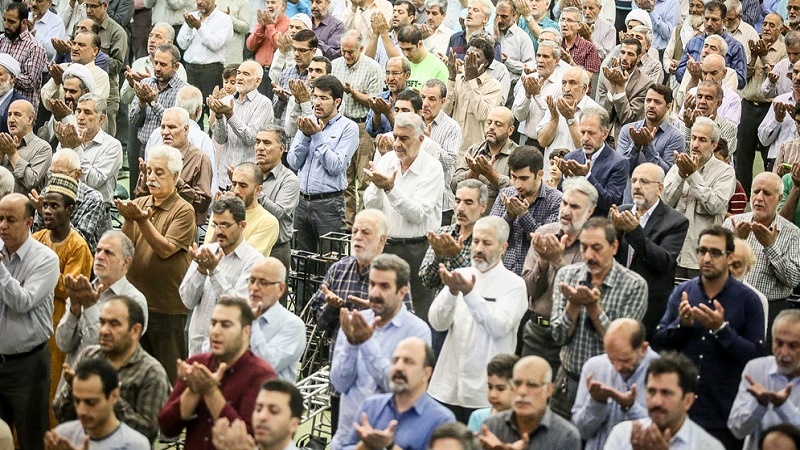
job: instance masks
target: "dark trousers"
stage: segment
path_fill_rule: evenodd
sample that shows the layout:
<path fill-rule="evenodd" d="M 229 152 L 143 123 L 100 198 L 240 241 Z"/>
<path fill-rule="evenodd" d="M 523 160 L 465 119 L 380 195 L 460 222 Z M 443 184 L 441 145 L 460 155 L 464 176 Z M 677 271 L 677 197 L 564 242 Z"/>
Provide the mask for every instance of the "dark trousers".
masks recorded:
<path fill-rule="evenodd" d="M 188 83 L 200 89 L 204 100 L 213 92 L 214 88 L 221 85 L 222 74 L 224 67 L 222 63 L 198 64 L 186 63 L 187 79 Z M 203 115 L 198 122 L 202 126 L 204 119 L 209 112 L 208 107 L 205 101 L 203 103 Z"/>
<path fill-rule="evenodd" d="M 477 408 L 470 408 L 464 407 L 457 405 L 448 404 L 443 402 L 439 402 L 443 405 L 452 411 L 455 416 L 455 419 L 459 422 L 465 424 L 469 424 L 469 419 L 471 415 Z"/>
<path fill-rule="evenodd" d="M 419 270 L 428 247 L 428 241 L 424 240 L 420 242 L 408 243 L 401 240 L 394 240 L 390 238 L 383 251 L 388 254 L 393 254 L 400 257 L 408 263 L 410 267 L 410 285 L 413 305 L 415 309 L 415 314 L 427 323 L 428 311 L 434 297 L 433 291 L 424 286 L 419 275 Z"/>
<path fill-rule="evenodd" d="M 550 365 L 553 373 L 558 373 L 561 365 L 560 356 L 559 356 L 561 347 L 553 341 L 551 327 L 539 325 L 534 319 L 529 321 L 524 325 L 522 341 L 521 357 L 532 355 L 541 357 L 547 361 Z"/>
<path fill-rule="evenodd" d="M 132 32 L 130 39 L 130 46 L 132 55 L 134 60 L 148 55 L 147 46 L 147 42 L 149 37 L 149 33 L 152 27 L 152 10 L 147 8 L 136 9 L 133 16 Z M 177 38 L 177 33 L 175 35 Z"/>
<path fill-rule="evenodd" d="M 129 137 L 127 149 L 127 159 L 129 171 L 129 194 L 130 198 L 134 197 L 134 191 L 138 181 L 139 173 L 139 163 L 138 159 L 141 157 L 144 158 L 144 154 L 143 147 L 137 136 L 138 128 L 136 127 L 129 127 Z M 134 101 L 138 101 L 136 98 Z"/>
<path fill-rule="evenodd" d="M 320 237 L 331 232 L 342 232 L 344 228 L 344 195 L 318 200 L 307 200 L 301 196 L 297 207 L 294 213 L 295 249 L 314 253 L 318 253 L 323 250 L 320 241 Z"/>
<path fill-rule="evenodd" d="M 753 167 L 756 151 L 760 152 L 763 160 L 766 166 L 768 147 L 764 147 L 760 142 L 757 136 L 758 128 L 771 107 L 770 103 L 755 103 L 743 99 L 741 103 L 742 107 L 741 122 L 738 129 L 737 140 L 737 149 L 735 155 L 735 169 L 737 178 L 749 195 L 751 190 Z"/>
<path fill-rule="evenodd" d="M 144 350 L 158 360 L 166 371 L 171 384 L 175 384 L 177 377 L 177 368 L 176 363 L 177 359 L 185 359 L 187 354 L 185 334 L 186 314 L 170 315 L 151 312 L 149 314 L 149 323 L 147 333 L 142 336 L 141 343 Z"/>
<path fill-rule="evenodd" d="M 44 436 L 49 428 L 49 412 L 50 408 L 49 399 L 51 362 L 48 346 L 44 345 L 41 349 L 29 355 L 17 360 L 5 361 L 0 360 L 0 418 L 16 431 L 21 450 L 44 450 Z"/>

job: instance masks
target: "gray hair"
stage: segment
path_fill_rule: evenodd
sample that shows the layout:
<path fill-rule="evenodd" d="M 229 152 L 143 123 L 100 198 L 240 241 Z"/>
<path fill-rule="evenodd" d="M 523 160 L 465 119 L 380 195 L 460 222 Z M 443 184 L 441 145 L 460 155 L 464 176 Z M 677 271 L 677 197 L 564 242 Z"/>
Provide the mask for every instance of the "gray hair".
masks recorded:
<path fill-rule="evenodd" d="M 250 63 L 254 66 L 255 70 L 254 71 L 254 75 L 258 78 L 262 78 L 263 80 L 264 71 L 263 66 L 256 61 L 252 59 L 248 59 L 248 60 L 243 61 L 239 66 L 237 70 L 241 70 L 242 65 Z"/>
<path fill-rule="evenodd" d="M 191 117 L 195 116 L 199 118 L 200 109 L 203 105 L 203 96 L 201 91 L 197 87 L 190 85 L 186 85 L 178 91 L 175 102 L 175 106 L 183 109 L 187 111 Z"/>
<path fill-rule="evenodd" d="M 410 113 L 400 113 L 395 116 L 394 127 L 397 128 L 410 128 L 414 133 L 413 137 L 418 138 L 424 134 L 425 130 L 425 126 L 421 117 L 417 114 L 408 112 Z"/>
<path fill-rule="evenodd" d="M 495 8 L 491 1 L 487 0 L 469 0 L 468 4 L 476 3 L 480 4 L 478 6 L 481 11 L 488 19 L 494 12 Z"/>
<path fill-rule="evenodd" d="M 491 229 L 494 231 L 496 239 L 502 244 L 508 242 L 508 238 L 510 233 L 510 228 L 506 220 L 498 216 L 485 216 L 476 221 L 473 229 L 484 228 Z"/>
<path fill-rule="evenodd" d="M 166 43 L 159 46 L 156 50 L 156 52 L 170 53 L 172 60 L 172 64 L 176 66 L 180 63 L 180 52 L 178 48 L 174 45 L 169 43 Z"/>
<path fill-rule="evenodd" d="M 445 98 L 447 94 L 447 88 L 445 83 L 438 79 L 434 78 L 428 80 L 424 85 L 424 87 L 429 87 L 438 88 L 440 92 L 440 98 Z"/>
<path fill-rule="evenodd" d="M 560 59 L 562 54 L 562 50 L 560 46 L 554 42 L 548 41 L 543 41 L 538 44 L 539 46 L 539 51 L 543 48 L 548 48 L 552 51 L 554 59 Z M 538 55 L 538 50 L 537 53 Z"/>
<path fill-rule="evenodd" d="M 175 32 L 173 26 L 166 22 L 158 22 L 150 29 L 152 30 L 158 28 L 164 30 L 166 33 L 167 40 L 174 41 L 175 36 Z"/>
<path fill-rule="evenodd" d="M 648 45 L 651 45 L 653 40 L 653 31 L 648 27 L 644 25 L 639 25 L 634 27 L 631 31 L 636 33 L 640 33 L 643 34 Z"/>
<path fill-rule="evenodd" d="M 372 208 L 366 208 L 356 214 L 355 219 L 356 221 L 360 218 L 367 218 L 373 220 L 377 226 L 377 230 L 378 236 L 388 236 L 388 220 L 385 214 L 381 210 Z"/>
<path fill-rule="evenodd" d="M 259 128 L 258 132 L 270 132 L 274 134 L 280 146 L 287 146 L 288 136 L 286 132 L 283 127 L 274 124 L 268 123 Z"/>
<path fill-rule="evenodd" d="M 800 31 L 793 30 L 786 34 L 784 40 L 785 38 L 784 42 L 786 47 L 800 45 Z"/>
<path fill-rule="evenodd" d="M 773 338 L 774 338 L 777 327 L 779 323 L 785 321 L 783 320 L 788 320 L 797 325 L 800 321 L 800 309 L 787 309 L 780 312 L 774 320 L 772 327 L 772 333 Z"/>
<path fill-rule="evenodd" d="M 560 47 L 563 41 L 563 37 L 560 32 L 561 31 L 556 28 L 550 27 L 544 29 L 540 32 L 540 36 L 542 35 L 541 34 L 547 32 L 553 34 L 556 42 Z"/>
<path fill-rule="evenodd" d="M 0 184 L 0 197 L 1 197 L 14 192 L 15 184 L 15 180 L 13 174 L 9 170 L 2 166 L 0 166 Z"/>
<path fill-rule="evenodd" d="M 101 115 L 106 114 L 107 106 L 106 100 L 99 96 L 93 93 L 85 93 L 77 101 L 78 105 L 87 101 L 92 101 L 94 104 L 94 110 L 96 114 Z"/>
<path fill-rule="evenodd" d="M 439 7 L 442 14 L 446 14 L 448 4 L 447 0 L 427 0 L 425 3 L 424 8 L 427 10 L 431 8 L 432 7 Z"/>
<path fill-rule="evenodd" d="M 578 16 L 578 20 L 579 22 L 583 22 L 585 18 L 582 12 L 579 8 L 570 6 L 563 9 L 562 9 L 561 13 L 562 17 L 565 12 L 569 12 L 576 13 Z"/>
<path fill-rule="evenodd" d="M 584 194 L 589 198 L 590 206 L 592 208 L 596 207 L 599 195 L 597 190 L 585 177 L 582 176 L 578 177 L 571 177 L 565 179 L 562 185 L 562 189 L 564 193 L 571 191 L 575 191 Z"/>
<path fill-rule="evenodd" d="M 167 169 L 174 175 L 180 174 L 183 165 L 182 156 L 179 150 L 167 145 L 161 144 L 152 147 L 148 152 L 147 159 L 149 161 L 156 158 L 163 158 L 167 160 Z"/>
<path fill-rule="evenodd" d="M 363 46 L 363 36 L 360 31 L 356 30 L 348 30 L 341 36 L 340 43 L 344 41 L 345 39 L 350 38 L 356 38 L 356 43 L 359 48 Z"/>
<path fill-rule="evenodd" d="M 216 215 L 223 214 L 226 212 L 230 212 L 234 219 L 237 223 L 246 219 L 246 207 L 242 199 L 235 196 L 225 195 L 227 196 L 222 196 L 211 205 L 211 212 Z"/>
<path fill-rule="evenodd" d="M 79 155 L 72 149 L 62 148 L 53 154 L 51 165 L 59 161 L 64 161 L 71 170 L 81 169 L 80 159 Z"/>
<path fill-rule="evenodd" d="M 711 40 L 716 42 L 720 49 L 720 53 L 723 57 L 727 54 L 729 46 L 722 36 L 714 34 L 706 37 L 705 41 Z"/>
<path fill-rule="evenodd" d="M 395 60 L 399 60 L 401 64 L 402 72 L 405 73 L 410 73 L 411 71 L 411 65 L 408 59 L 403 56 L 397 56 L 391 58 L 387 61 L 386 66 L 390 62 L 391 62 Z"/>
<path fill-rule="evenodd" d="M 702 117 L 696 117 L 692 128 L 692 132 L 697 126 L 706 126 L 711 127 L 712 133 L 711 139 L 713 143 L 719 142 L 721 132 L 718 124 L 710 118 L 701 116 Z"/>
<path fill-rule="evenodd" d="M 186 109 L 179 107 L 172 107 L 165 109 L 162 115 L 162 119 L 168 115 L 166 114 L 173 114 L 177 115 L 178 121 L 181 126 L 188 126 L 190 120 L 189 113 Z"/>
<path fill-rule="evenodd" d="M 119 240 L 121 245 L 122 251 L 123 256 L 127 258 L 133 259 L 135 254 L 135 247 L 131 239 L 125 234 L 119 230 L 109 230 L 104 233 L 101 237 L 101 239 L 106 238 L 115 238 Z"/>
<path fill-rule="evenodd" d="M 395 273 L 396 277 L 396 290 L 409 285 L 410 279 L 410 266 L 406 261 L 396 255 L 384 253 L 377 256 L 373 259 L 370 265 L 370 270 L 387 271 L 391 271 Z"/>
<path fill-rule="evenodd" d="M 488 188 L 484 183 L 477 179 L 466 179 L 458 183 L 456 191 L 465 188 L 476 189 L 478 192 L 478 199 L 479 203 L 488 203 Z"/>
<path fill-rule="evenodd" d="M 738 14 L 742 14 L 742 5 L 740 1 L 738 0 L 726 0 L 724 3 L 726 7 L 727 11 L 734 11 L 738 16 Z"/>
<path fill-rule="evenodd" d="M 607 130 L 610 128 L 610 117 L 608 111 L 598 106 L 589 106 L 591 107 L 584 108 L 581 112 L 580 121 L 581 121 L 588 116 L 595 116 L 599 118 L 601 128 Z"/>

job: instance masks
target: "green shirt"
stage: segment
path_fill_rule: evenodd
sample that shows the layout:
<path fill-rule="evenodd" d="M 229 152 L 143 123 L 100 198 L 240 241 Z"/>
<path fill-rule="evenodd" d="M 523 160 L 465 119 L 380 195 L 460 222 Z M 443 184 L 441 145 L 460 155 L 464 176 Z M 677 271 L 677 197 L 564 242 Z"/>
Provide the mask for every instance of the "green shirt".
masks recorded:
<path fill-rule="evenodd" d="M 779 211 L 784 206 L 785 202 L 789 195 L 793 186 L 793 182 L 790 173 L 783 176 L 782 180 L 784 188 L 783 197 L 780 202 L 778 208 Z M 800 201 L 798 201 L 793 222 L 795 225 L 800 226 Z"/>
<path fill-rule="evenodd" d="M 418 64 L 411 63 L 411 76 L 407 83 L 408 88 L 421 92 L 423 86 L 429 79 L 438 79 L 446 84 L 448 79 L 449 72 L 445 64 L 436 56 L 429 52 L 428 55 L 423 61 Z"/>

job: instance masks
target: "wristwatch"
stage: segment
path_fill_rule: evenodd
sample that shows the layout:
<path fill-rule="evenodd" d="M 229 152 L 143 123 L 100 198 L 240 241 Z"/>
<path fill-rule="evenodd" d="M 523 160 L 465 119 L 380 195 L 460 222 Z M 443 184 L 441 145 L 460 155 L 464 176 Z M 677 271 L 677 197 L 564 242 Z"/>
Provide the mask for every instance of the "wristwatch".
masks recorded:
<path fill-rule="evenodd" d="M 566 122 L 569 127 L 575 123 L 575 118 L 573 117 L 574 118 L 567 119 Z"/>

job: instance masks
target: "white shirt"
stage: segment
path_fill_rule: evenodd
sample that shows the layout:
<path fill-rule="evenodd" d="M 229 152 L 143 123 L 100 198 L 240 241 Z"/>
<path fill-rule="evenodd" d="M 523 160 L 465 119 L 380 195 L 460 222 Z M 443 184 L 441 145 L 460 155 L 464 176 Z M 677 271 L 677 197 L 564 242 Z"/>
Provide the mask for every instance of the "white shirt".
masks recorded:
<path fill-rule="evenodd" d="M 176 41 L 181 48 L 185 50 L 184 58 L 187 63 L 198 64 L 224 63 L 224 44 L 233 38 L 233 27 L 231 17 L 215 7 L 209 16 L 203 20 L 200 27 L 193 29 L 184 24 L 181 28 Z M 196 11 L 191 13 L 194 17 L 200 18 L 200 13 Z"/>
<path fill-rule="evenodd" d="M 761 292 L 745 280 L 739 280 L 746 286 L 750 288 L 759 298 L 761 302 L 764 311 L 764 315 L 765 321 L 764 320 L 765 334 L 766 339 L 767 326 L 768 314 L 769 306 L 767 297 Z"/>
<path fill-rule="evenodd" d="M 486 366 L 493 357 L 501 353 L 514 353 L 517 341 L 516 333 L 521 319 L 527 309 L 527 290 L 523 279 L 505 268 L 501 261 L 496 266 L 484 273 L 472 267 L 455 269 L 468 277 L 475 276 L 474 288 L 466 295 L 452 295 L 448 287 L 444 287 L 431 304 L 428 314 L 429 321 L 433 329 L 448 332 L 430 382 L 428 393 L 441 402 L 471 408 L 488 407 Z"/>
<path fill-rule="evenodd" d="M 442 165 L 437 159 L 420 149 L 419 153 L 405 173 L 401 172 L 400 160 L 394 151 L 388 152 L 377 161 L 376 171 L 388 176 L 395 170 L 396 176 L 393 189 L 388 193 L 372 184 L 365 190 L 364 197 L 365 208 L 379 209 L 386 215 L 389 225 L 388 236 L 396 238 L 424 237 L 428 231 L 438 229 L 441 223 L 442 201 L 444 186 L 444 177 Z"/>
<path fill-rule="evenodd" d="M 717 111 L 717 115 L 732 122 L 738 126 L 741 120 L 741 98 L 736 91 L 723 84 L 722 88 L 723 92 L 723 96 L 722 103 Z M 689 94 L 696 95 L 697 87 L 694 87 L 689 90 Z M 678 117 L 683 118 L 684 108 L 682 105 Z M 688 77 L 684 77 L 685 80 Z"/>
<path fill-rule="evenodd" d="M 719 441 L 709 434 L 698 425 L 686 416 L 684 422 L 679 430 L 670 440 L 670 444 L 669 448 L 672 450 L 724 450 L 724 446 Z M 604 449 L 609 450 L 632 450 L 632 446 L 630 441 L 632 429 L 632 421 L 626 421 L 620 423 L 613 428 L 606 443 Z M 648 427 L 652 422 L 649 417 L 637 420 L 644 427 Z"/>
<path fill-rule="evenodd" d="M 559 114 L 558 125 L 556 133 L 553 141 L 550 145 L 546 147 L 544 157 L 544 173 L 548 173 L 549 167 L 549 156 L 553 149 L 557 149 L 564 148 L 570 151 L 576 149 L 576 145 L 574 144 L 569 130 L 569 126 L 563 116 Z M 575 119 L 578 123 L 580 119 L 580 111 L 589 107 L 600 107 L 596 102 L 589 97 L 589 95 L 585 95 L 578 103 Z M 545 108 L 544 114 L 541 120 L 536 127 L 536 135 L 538 138 L 538 134 L 550 120 L 551 116 L 548 108 Z M 553 96 L 554 100 L 561 95 Z"/>
<path fill-rule="evenodd" d="M 798 137 L 797 130 L 794 119 L 793 108 L 791 112 L 787 112 L 782 122 L 776 120 L 774 108 L 770 107 L 767 114 L 759 126 L 757 134 L 762 145 L 769 146 L 768 158 L 777 158 L 779 148 L 782 143 L 792 141 Z M 779 95 L 774 98 L 774 102 L 794 104 L 793 93 L 790 89 L 788 93 Z"/>
<path fill-rule="evenodd" d="M 52 61 L 57 55 L 52 43 L 52 38 L 56 38 L 62 41 L 65 37 L 65 30 L 64 21 L 56 14 L 48 9 L 39 21 L 34 24 L 35 34 L 36 38 L 44 48 L 46 52 L 48 61 Z M 33 19 L 32 11 L 29 16 L 32 21 Z M 47 71 L 47 67 L 43 71 Z"/>
<path fill-rule="evenodd" d="M 650 217 L 655 209 L 659 204 L 661 200 L 657 200 L 639 219 L 639 224 L 643 230 L 648 222 Z M 629 269 L 635 253 L 633 246 L 628 245 L 628 251 L 627 262 L 626 267 Z M 634 204 L 630 211 L 636 218 L 637 212 L 637 206 Z"/>
<path fill-rule="evenodd" d="M 423 44 L 427 51 L 437 56 L 439 53 L 446 54 L 448 49 L 450 39 L 454 31 L 446 26 L 443 22 L 428 38 L 423 40 Z"/>
<path fill-rule="evenodd" d="M 118 172 L 122 166 L 123 153 L 121 144 L 117 139 L 100 129 L 91 141 L 79 147 L 72 149 L 80 156 L 82 173 L 81 181 L 100 192 L 106 205 L 112 206 L 114 195 L 116 189 Z M 60 142 L 57 151 L 62 148 Z"/>
<path fill-rule="evenodd" d="M 613 24 L 599 17 L 595 22 L 592 34 L 592 40 L 596 47 L 601 61 L 603 61 L 608 53 L 616 47 L 617 34 Z"/>
<path fill-rule="evenodd" d="M 535 62 L 535 52 L 532 40 L 528 34 L 517 25 L 513 24 L 506 33 L 499 36 L 499 40 L 501 47 L 501 52 L 508 57 L 504 63 L 509 72 L 513 84 L 516 83 L 523 71 L 524 65 Z"/>
<path fill-rule="evenodd" d="M 774 97 L 778 95 L 791 92 L 792 88 L 792 81 L 786 76 L 791 74 L 793 70 L 793 65 L 787 57 L 778 62 L 770 72 L 778 75 L 778 81 L 774 85 L 767 76 L 762 83 L 761 92 L 768 97 Z"/>
<path fill-rule="evenodd" d="M 543 118 L 545 113 L 548 109 L 546 100 L 549 95 L 556 99 L 560 94 L 563 72 L 557 67 L 549 77 L 545 80 L 540 89 L 540 94 L 530 98 L 527 97 L 524 87 L 522 82 L 518 82 L 514 89 L 514 101 L 512 107 L 512 111 L 515 117 L 520 123 L 520 128 L 525 135 L 532 139 L 537 137 L 537 128 Z M 539 73 L 528 76 L 534 76 L 539 80 Z"/>

